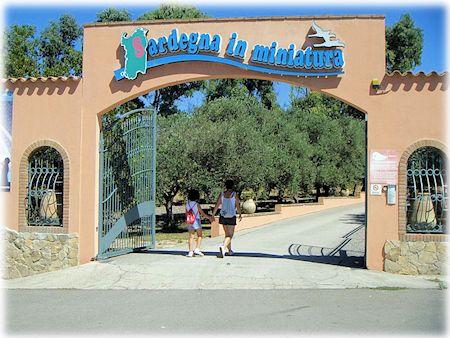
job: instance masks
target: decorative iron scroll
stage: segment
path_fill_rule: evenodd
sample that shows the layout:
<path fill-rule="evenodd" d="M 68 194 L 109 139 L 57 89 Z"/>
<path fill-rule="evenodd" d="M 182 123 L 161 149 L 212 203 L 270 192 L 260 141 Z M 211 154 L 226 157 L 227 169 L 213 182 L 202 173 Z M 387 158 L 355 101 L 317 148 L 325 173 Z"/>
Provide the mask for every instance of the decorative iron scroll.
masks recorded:
<path fill-rule="evenodd" d="M 407 179 L 407 233 L 446 233 L 446 222 L 448 198 L 448 188 L 446 180 L 446 162 L 444 156 L 440 150 L 432 147 L 424 147 L 415 151 L 408 160 Z"/>
<path fill-rule="evenodd" d="M 63 162 L 60 154 L 54 148 L 48 147 L 43 147 L 38 149 L 29 157 L 27 199 L 26 198 L 27 208 L 27 224 L 30 226 L 62 226 L 63 214 Z"/>

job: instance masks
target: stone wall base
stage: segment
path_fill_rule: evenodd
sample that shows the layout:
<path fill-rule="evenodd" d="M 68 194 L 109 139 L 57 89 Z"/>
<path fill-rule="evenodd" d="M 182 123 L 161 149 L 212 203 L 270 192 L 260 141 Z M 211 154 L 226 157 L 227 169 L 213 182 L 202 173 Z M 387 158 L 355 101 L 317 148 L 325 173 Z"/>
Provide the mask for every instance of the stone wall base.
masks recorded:
<path fill-rule="evenodd" d="M 58 270 L 67 267 L 79 265 L 79 239 L 77 233 L 65 234 L 36 233 L 32 232 L 17 232 L 13 230 L 7 229 L 3 231 L 4 256 L 2 277 L 7 279 L 23 277 L 40 273 Z"/>
<path fill-rule="evenodd" d="M 411 275 L 439 275 L 446 274 L 447 255 L 449 242 L 407 241 L 389 240 L 385 242 L 384 251 L 385 258 L 384 263 L 384 270 L 387 272 Z"/>

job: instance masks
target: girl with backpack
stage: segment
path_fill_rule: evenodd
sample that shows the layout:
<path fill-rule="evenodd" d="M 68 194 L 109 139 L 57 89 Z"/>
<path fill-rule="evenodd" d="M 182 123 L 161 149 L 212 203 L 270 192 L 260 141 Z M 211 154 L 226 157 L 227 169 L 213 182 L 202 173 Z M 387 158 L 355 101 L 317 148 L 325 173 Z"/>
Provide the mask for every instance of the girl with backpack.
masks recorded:
<path fill-rule="evenodd" d="M 228 249 L 228 256 L 233 254 L 231 247 L 231 241 L 233 237 L 236 224 L 236 208 L 239 213 L 239 221 L 243 220 L 240 206 L 240 202 L 239 198 L 234 190 L 234 182 L 231 180 L 227 180 L 225 183 L 225 191 L 221 193 L 218 197 L 216 204 L 213 211 L 213 216 L 215 215 L 219 207 L 221 207 L 219 222 L 223 227 L 225 234 L 225 238 L 222 246 L 219 247 L 219 257 L 222 258 L 225 256 L 225 250 Z"/>
<path fill-rule="evenodd" d="M 200 247 L 202 239 L 202 235 L 201 216 L 211 221 L 209 222 L 214 222 L 214 217 L 207 214 L 202 210 L 200 205 L 197 201 L 201 198 L 198 190 L 190 190 L 188 194 L 188 199 L 186 205 L 186 222 L 188 226 L 189 238 L 189 251 L 186 257 L 193 257 L 194 255 L 203 256 L 205 255 L 200 251 Z M 196 244 L 194 250 L 195 238 L 195 232 L 197 235 L 197 239 Z"/>

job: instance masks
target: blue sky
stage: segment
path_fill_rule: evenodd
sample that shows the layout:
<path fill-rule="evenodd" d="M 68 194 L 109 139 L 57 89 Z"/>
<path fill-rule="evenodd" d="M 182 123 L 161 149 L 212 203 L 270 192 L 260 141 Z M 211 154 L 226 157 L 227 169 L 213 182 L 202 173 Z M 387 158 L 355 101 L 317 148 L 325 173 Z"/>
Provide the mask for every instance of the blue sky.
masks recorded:
<path fill-rule="evenodd" d="M 442 6 L 382 6 L 378 7 L 372 6 L 340 6 L 320 5 L 320 7 L 297 6 L 293 5 L 285 6 L 270 6 L 258 7 L 254 5 L 221 7 L 216 6 L 196 5 L 199 9 L 213 17 L 241 17 L 264 16 L 309 15 L 334 14 L 384 14 L 386 18 L 386 24 L 391 25 L 400 19 L 402 14 L 407 13 L 411 15 L 417 26 L 423 30 L 424 38 L 424 44 L 422 56 L 422 64 L 413 70 L 428 72 L 434 70 L 440 72 L 447 70 L 446 63 L 445 47 L 446 35 L 446 9 Z M 38 32 L 47 26 L 49 21 L 55 20 L 62 14 L 71 14 L 76 18 L 79 24 L 94 22 L 96 18 L 96 13 L 110 6 L 57 7 L 33 6 L 28 5 L 24 6 L 9 6 L 5 8 L 5 17 L 6 25 L 15 24 L 28 24 L 35 25 Z M 275 88 L 279 102 L 285 107 L 288 101 L 289 86 L 284 84 L 276 84 Z M 114 5 L 114 7 L 126 8 L 134 18 L 158 6 L 152 5 L 147 7 L 139 6 L 126 6 Z M 181 100 L 180 107 L 184 109 L 191 108 L 200 100 L 201 96 L 196 96 L 193 100 Z"/>

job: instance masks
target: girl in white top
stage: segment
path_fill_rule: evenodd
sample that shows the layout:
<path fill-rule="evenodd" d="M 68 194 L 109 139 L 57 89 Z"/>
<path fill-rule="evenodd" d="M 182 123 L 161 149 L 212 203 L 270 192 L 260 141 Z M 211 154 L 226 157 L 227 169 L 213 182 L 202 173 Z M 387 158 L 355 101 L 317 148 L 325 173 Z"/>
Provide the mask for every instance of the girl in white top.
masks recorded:
<path fill-rule="evenodd" d="M 194 255 L 203 256 L 205 255 L 200 251 L 200 247 L 202 239 L 202 235 L 201 216 L 213 222 L 215 218 L 207 214 L 202 210 L 200 205 L 198 202 L 200 195 L 197 190 L 191 190 L 188 194 L 188 200 L 186 204 L 186 212 L 192 211 L 195 216 L 195 220 L 193 224 L 188 224 L 189 240 L 189 251 L 186 257 L 193 257 Z M 197 235 L 197 239 L 196 244 L 194 250 L 195 236 L 195 232 Z"/>
<path fill-rule="evenodd" d="M 219 207 L 221 207 L 219 222 L 223 227 L 225 234 L 225 238 L 222 246 L 219 247 L 219 257 L 222 258 L 225 256 L 225 250 L 228 249 L 228 256 L 233 254 L 231 247 L 231 241 L 233 237 L 236 224 L 236 208 L 239 213 L 239 221 L 241 221 L 242 217 L 239 198 L 233 190 L 234 186 L 234 182 L 231 180 L 227 180 L 225 183 L 226 190 L 219 195 L 213 212 L 213 216 L 215 215 Z"/>

